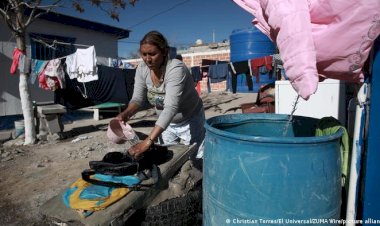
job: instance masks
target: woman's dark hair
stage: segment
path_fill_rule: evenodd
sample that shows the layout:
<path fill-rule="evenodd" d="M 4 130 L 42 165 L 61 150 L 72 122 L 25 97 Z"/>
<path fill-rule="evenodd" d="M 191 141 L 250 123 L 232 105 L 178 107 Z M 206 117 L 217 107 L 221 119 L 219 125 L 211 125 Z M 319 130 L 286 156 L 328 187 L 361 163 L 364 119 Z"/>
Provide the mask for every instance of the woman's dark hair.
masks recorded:
<path fill-rule="evenodd" d="M 168 55 L 169 50 L 169 46 L 167 41 L 166 39 L 160 32 L 156 31 L 150 31 L 144 36 L 140 42 L 140 46 L 144 44 L 150 44 L 156 46 L 164 55 Z"/>

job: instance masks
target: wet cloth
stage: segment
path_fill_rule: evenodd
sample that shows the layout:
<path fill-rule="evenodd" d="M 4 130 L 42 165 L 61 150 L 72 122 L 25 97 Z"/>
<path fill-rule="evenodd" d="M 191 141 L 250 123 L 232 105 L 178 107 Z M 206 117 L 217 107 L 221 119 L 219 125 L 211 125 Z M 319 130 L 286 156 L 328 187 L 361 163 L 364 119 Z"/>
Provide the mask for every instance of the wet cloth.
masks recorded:
<path fill-rule="evenodd" d="M 73 110 L 80 108 L 86 107 L 108 102 L 113 102 L 127 104 L 132 97 L 134 85 L 135 74 L 136 70 L 134 69 L 124 69 L 116 68 L 100 65 L 98 65 L 98 80 L 84 83 L 79 82 L 75 79 L 70 79 L 68 73 L 65 74 L 66 84 L 66 88 L 64 89 L 56 90 L 55 94 L 57 102 L 64 106 L 68 109 Z"/>
<path fill-rule="evenodd" d="M 221 64 L 209 65 L 208 77 L 210 78 L 211 82 L 211 83 L 215 83 L 223 81 L 225 81 L 227 77 L 229 71 L 228 68 L 228 64 L 226 63 L 219 63 Z"/>
<path fill-rule="evenodd" d="M 21 54 L 19 60 L 18 68 L 20 73 L 29 74 L 31 69 L 31 59 L 27 57 L 25 56 L 27 55 Z"/>
<path fill-rule="evenodd" d="M 233 74 L 243 74 L 250 75 L 251 69 L 250 69 L 248 60 L 244 60 L 246 61 L 232 62 L 230 64 L 230 69 Z"/>
<path fill-rule="evenodd" d="M 66 57 L 66 69 L 70 79 L 74 79 L 75 78 L 80 82 L 88 82 L 96 80 L 98 80 L 98 76 L 96 64 L 96 62 L 97 64 L 95 47 L 93 46 L 92 46 L 85 49 L 77 49 L 75 53 L 70 55 Z"/>
<path fill-rule="evenodd" d="M 330 135 L 335 133 L 339 130 L 342 129 L 343 131 L 343 135 L 341 139 L 341 143 L 340 148 L 341 152 L 342 172 L 342 179 L 343 177 L 342 184 L 346 186 L 347 186 L 348 181 L 346 179 L 348 176 L 349 164 L 349 138 L 348 133 L 345 127 L 341 125 L 341 124 L 338 120 L 333 117 L 325 117 L 321 119 L 320 119 L 317 125 L 316 131 L 315 134 L 317 136 L 325 136 Z"/>
<path fill-rule="evenodd" d="M 192 69 L 190 70 L 193 78 L 194 82 L 198 82 L 202 80 L 202 78 L 200 66 L 195 66 L 190 68 Z"/>
<path fill-rule="evenodd" d="M 10 68 L 10 72 L 11 74 L 15 74 L 18 67 L 19 62 L 21 54 L 22 55 L 24 55 L 24 51 L 23 53 L 20 49 L 17 48 L 14 48 L 12 58 L 12 64 Z"/>
<path fill-rule="evenodd" d="M 31 61 L 31 66 L 30 83 L 33 84 L 34 84 L 38 75 L 44 70 L 46 66 L 49 61 L 33 59 Z"/>
<path fill-rule="evenodd" d="M 248 88 L 249 92 L 253 90 L 253 84 L 250 72 L 250 67 L 248 61 L 249 60 L 245 61 L 233 62 L 229 63 L 229 69 L 231 73 L 231 80 L 232 92 L 235 93 L 236 93 L 237 87 L 237 76 L 240 74 L 245 74 L 246 81 Z"/>
<path fill-rule="evenodd" d="M 209 65 L 213 65 L 218 63 L 218 61 L 216 60 L 202 59 L 201 65 L 202 67 L 202 72 L 203 72 L 207 73 L 208 71 L 208 67 Z"/>
<path fill-rule="evenodd" d="M 44 71 L 45 76 L 47 76 L 52 79 L 52 78 L 56 78 L 55 81 L 56 79 L 59 83 L 59 87 L 56 88 L 61 88 L 61 89 L 65 87 L 65 82 L 64 71 L 63 67 L 61 63 L 61 59 L 55 59 L 54 60 L 50 60 L 47 64 Z"/>
<path fill-rule="evenodd" d="M 234 2 L 254 16 L 253 24 L 276 43 L 284 63 L 286 73 L 293 87 L 302 98 L 307 99 L 317 90 L 319 76 L 353 82 L 363 81 L 362 67 L 367 59 L 374 40 L 380 35 L 380 1 L 376 0 L 359 1 L 355 0 L 336 1 L 314 0 L 290 0 L 286 1 L 278 0 L 234 0 Z"/>
<path fill-rule="evenodd" d="M 45 74 L 45 68 L 38 76 L 39 87 L 43 89 L 51 91 L 55 91 L 59 89 L 61 89 L 60 84 L 60 83 L 57 77 L 53 77 L 47 76 Z"/>
<path fill-rule="evenodd" d="M 250 67 L 252 72 L 252 76 L 255 76 L 256 78 L 256 83 L 259 83 L 260 81 L 259 76 L 260 78 L 260 73 L 262 73 L 260 69 L 263 68 L 267 69 L 263 72 L 266 73 L 272 70 L 273 57 L 271 56 L 264 56 L 264 57 L 252 59 L 250 61 Z"/>
<path fill-rule="evenodd" d="M 94 185 L 86 181 L 81 178 L 79 178 L 67 189 L 65 191 L 62 198 L 65 205 L 69 208 L 77 210 L 88 211 L 98 211 L 104 209 L 122 198 L 129 193 L 129 188 L 116 188 L 108 187 L 104 186 Z M 88 213 L 87 211 L 86 215 L 81 216 L 88 216 L 92 212 Z M 92 176 L 97 179 L 103 179 L 96 176 Z"/>

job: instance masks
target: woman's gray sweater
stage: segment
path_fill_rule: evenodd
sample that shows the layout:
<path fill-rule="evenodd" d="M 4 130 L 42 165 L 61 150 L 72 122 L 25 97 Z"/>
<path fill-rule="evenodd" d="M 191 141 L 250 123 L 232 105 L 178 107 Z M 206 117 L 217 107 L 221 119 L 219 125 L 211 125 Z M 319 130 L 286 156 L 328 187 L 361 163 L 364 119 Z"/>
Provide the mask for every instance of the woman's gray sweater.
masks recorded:
<path fill-rule="evenodd" d="M 202 101 L 195 89 L 195 85 L 191 75 L 185 64 L 181 60 L 173 59 L 167 62 L 163 83 L 158 87 L 154 87 L 150 74 L 150 70 L 147 65 L 143 62 L 139 64 L 136 70 L 134 89 L 132 98 L 129 102 L 135 103 L 141 107 L 147 100 L 155 107 L 156 111 L 159 116 L 156 124 L 165 130 L 170 123 L 181 123 L 186 122 L 189 118 L 203 107 Z M 158 99 L 153 101 L 150 94 L 148 99 L 148 93 L 152 94 L 152 92 L 162 96 L 161 98 L 155 98 Z M 163 106 L 159 105 L 159 100 L 163 101 Z"/>

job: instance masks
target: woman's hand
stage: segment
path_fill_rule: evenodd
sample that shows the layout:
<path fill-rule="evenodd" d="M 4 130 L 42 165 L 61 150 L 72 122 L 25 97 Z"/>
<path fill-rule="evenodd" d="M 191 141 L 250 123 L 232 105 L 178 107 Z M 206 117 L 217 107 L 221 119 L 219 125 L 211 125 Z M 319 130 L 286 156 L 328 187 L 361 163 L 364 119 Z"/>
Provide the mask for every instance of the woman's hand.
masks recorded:
<path fill-rule="evenodd" d="M 127 122 L 129 119 L 129 113 L 126 111 L 124 111 L 120 113 L 116 116 L 116 119 L 122 122 Z"/>
<path fill-rule="evenodd" d="M 140 159 L 138 158 L 142 157 L 143 153 L 147 151 L 152 144 L 153 143 L 151 139 L 146 139 L 141 142 L 140 142 L 133 146 L 128 150 L 128 153 L 135 159 Z"/>
<path fill-rule="evenodd" d="M 138 113 L 139 106 L 135 103 L 130 103 L 127 108 L 116 116 L 116 119 L 122 122 L 127 122 L 137 111 Z"/>

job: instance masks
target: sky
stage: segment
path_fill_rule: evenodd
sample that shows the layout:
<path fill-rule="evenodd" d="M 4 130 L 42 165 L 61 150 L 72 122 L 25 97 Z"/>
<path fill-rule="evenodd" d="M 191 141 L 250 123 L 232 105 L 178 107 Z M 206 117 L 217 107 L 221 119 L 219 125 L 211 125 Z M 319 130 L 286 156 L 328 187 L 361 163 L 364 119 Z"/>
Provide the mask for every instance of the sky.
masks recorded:
<path fill-rule="evenodd" d="M 197 39 L 201 39 L 203 43 L 218 42 L 228 39 L 234 29 L 244 29 L 252 27 L 251 23 L 253 16 L 238 6 L 231 0 L 138 0 L 134 6 L 128 4 L 125 10 L 119 10 L 119 21 L 113 20 L 105 13 L 95 7 L 89 5 L 85 5 L 85 12 L 81 13 L 75 11 L 69 4 L 58 10 L 62 13 L 81 18 L 125 29 L 131 30 L 129 38 L 119 40 L 119 57 L 129 57 L 131 53 L 137 53 L 139 47 L 138 43 L 145 34 L 152 30 L 157 30 L 164 34 L 170 45 L 178 48 L 193 45 Z"/>

